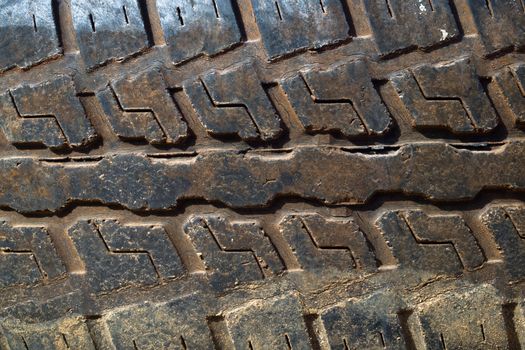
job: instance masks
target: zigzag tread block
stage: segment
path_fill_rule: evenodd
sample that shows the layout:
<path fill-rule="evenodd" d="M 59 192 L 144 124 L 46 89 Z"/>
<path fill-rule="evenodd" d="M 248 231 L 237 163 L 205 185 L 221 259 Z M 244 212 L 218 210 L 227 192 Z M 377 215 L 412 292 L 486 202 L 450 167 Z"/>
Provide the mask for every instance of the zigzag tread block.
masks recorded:
<path fill-rule="evenodd" d="M 299 213 L 285 216 L 279 223 L 279 229 L 294 253 L 303 269 L 308 270 L 347 270 L 358 269 L 373 270 L 376 264 L 373 253 L 369 247 L 365 236 L 352 218 L 336 218 L 324 217 L 318 214 L 305 214 Z"/>
<path fill-rule="evenodd" d="M 0 110 L 3 116 L 0 126 L 9 142 L 20 145 L 29 145 L 38 144 L 53 148 L 83 146 L 91 142 L 96 137 L 96 133 L 90 121 L 87 117 L 82 104 L 76 95 L 75 89 L 72 79 L 66 76 L 57 76 L 50 80 L 32 84 L 21 85 L 2 93 L 0 97 Z M 53 91 L 51 97 L 49 91 Z"/>
<path fill-rule="evenodd" d="M 187 221 L 184 225 L 184 230 L 191 240 L 204 264 L 210 279 L 211 284 L 217 289 L 257 280 L 277 274 L 283 269 L 279 256 L 258 222 L 236 222 L 220 216 L 195 216 Z"/>
<path fill-rule="evenodd" d="M 164 83 L 162 75 L 158 70 L 152 69 L 135 76 L 124 77 L 116 81 L 109 83 L 105 89 L 97 93 L 99 99 L 113 131 L 124 140 L 137 140 L 144 139 L 153 144 L 170 144 L 179 143 L 187 137 L 188 129 L 175 103 L 168 92 L 167 88 L 163 88 Z M 146 95 L 144 91 L 150 92 Z"/>
<path fill-rule="evenodd" d="M 308 131 L 314 132 L 319 131 L 336 131 L 348 137 L 353 136 L 382 134 L 386 132 L 391 123 L 391 118 L 373 84 L 369 75 L 366 62 L 361 60 L 334 67 L 327 70 L 309 69 L 281 82 L 284 89 L 304 128 Z"/>
<path fill-rule="evenodd" d="M 13 226 L 9 223 L 4 221 L 0 223 L 0 286 L 4 287 L 12 285 L 30 285 L 45 282 L 65 275 L 66 271 L 63 262 L 59 257 L 52 241 L 45 227 L 19 226 Z"/>
<path fill-rule="evenodd" d="M 412 211 L 391 211 L 384 213 L 375 223 L 382 232 L 394 255 L 398 258 L 400 266 L 415 269 L 428 269 L 432 271 L 441 271 L 445 273 L 453 273 L 464 268 L 472 270 L 481 266 L 485 260 L 483 253 L 471 230 L 460 215 L 428 215 L 422 211 L 416 210 Z"/>
<path fill-rule="evenodd" d="M 253 65 L 249 61 L 223 71 L 209 71 L 197 80 L 184 83 L 184 88 L 191 101 L 197 115 L 201 123 L 210 135 L 236 135 L 245 141 L 259 138 L 263 140 L 270 140 L 276 138 L 281 132 L 280 119 L 261 84 Z"/>
<path fill-rule="evenodd" d="M 410 70 L 396 73 L 389 79 L 395 87 L 402 101 L 413 118 L 414 126 L 423 128 L 436 127 L 446 128 L 455 133 L 487 132 L 495 128 L 499 122 L 498 117 L 493 106 L 471 64 L 469 58 L 464 58 L 459 60 L 433 65 L 421 65 Z"/>
<path fill-rule="evenodd" d="M 180 259 L 164 228 L 160 226 L 122 225 L 116 220 L 104 219 L 106 220 L 79 221 L 69 229 L 69 235 L 74 243 L 79 254 L 84 263 L 88 282 L 96 292 L 120 288 L 129 285 L 152 285 L 164 279 L 174 278 L 181 275 L 185 272 Z"/>
<path fill-rule="evenodd" d="M 490 231 L 502 255 L 508 273 L 511 279 L 517 281 L 523 279 L 523 271 L 519 267 L 524 255 L 521 249 L 524 243 L 523 239 L 525 232 L 525 208 L 521 205 L 499 206 L 495 205 L 487 208 L 485 212 L 481 214 L 480 218 L 484 224 Z"/>

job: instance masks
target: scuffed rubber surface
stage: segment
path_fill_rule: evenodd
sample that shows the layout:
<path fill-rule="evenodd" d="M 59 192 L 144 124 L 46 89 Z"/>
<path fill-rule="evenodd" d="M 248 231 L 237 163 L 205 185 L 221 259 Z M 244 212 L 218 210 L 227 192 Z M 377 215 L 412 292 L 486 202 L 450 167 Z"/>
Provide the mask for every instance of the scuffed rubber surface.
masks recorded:
<path fill-rule="evenodd" d="M 525 113 L 524 6 L 521 0 L 103 0 L 0 0 L 0 350 L 72 349 L 110 350 L 131 349 L 525 349 L 525 174 Z"/>

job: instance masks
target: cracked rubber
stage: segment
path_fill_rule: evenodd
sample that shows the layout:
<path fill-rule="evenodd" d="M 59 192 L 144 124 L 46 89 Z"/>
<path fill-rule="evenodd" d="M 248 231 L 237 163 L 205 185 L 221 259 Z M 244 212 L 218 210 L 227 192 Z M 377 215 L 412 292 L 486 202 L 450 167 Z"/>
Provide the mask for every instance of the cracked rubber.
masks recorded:
<path fill-rule="evenodd" d="M 525 349 L 525 4 L 519 0 L 0 0 L 0 350 L 301 349 Z"/>

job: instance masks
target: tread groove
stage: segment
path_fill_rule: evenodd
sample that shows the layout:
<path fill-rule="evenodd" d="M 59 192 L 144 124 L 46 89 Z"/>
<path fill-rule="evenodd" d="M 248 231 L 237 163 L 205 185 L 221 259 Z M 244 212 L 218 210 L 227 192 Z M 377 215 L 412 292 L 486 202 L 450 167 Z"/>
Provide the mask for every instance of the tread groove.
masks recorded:
<path fill-rule="evenodd" d="M 401 329 L 401 333 L 407 350 L 417 350 L 415 340 L 410 328 L 409 319 L 413 315 L 413 311 L 407 310 L 403 310 L 397 314 L 397 315 Z"/>
<path fill-rule="evenodd" d="M 514 320 L 517 304 L 510 303 L 512 304 L 504 304 L 502 307 L 502 312 L 504 320 L 506 333 L 507 333 L 508 345 L 510 349 L 522 349 L 516 328 L 516 325 Z"/>

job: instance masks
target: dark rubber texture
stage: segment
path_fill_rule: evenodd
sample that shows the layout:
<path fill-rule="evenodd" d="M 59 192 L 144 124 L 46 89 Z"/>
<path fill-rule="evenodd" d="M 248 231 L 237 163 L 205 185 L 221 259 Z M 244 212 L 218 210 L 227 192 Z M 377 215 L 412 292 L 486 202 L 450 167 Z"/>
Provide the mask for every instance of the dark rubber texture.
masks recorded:
<path fill-rule="evenodd" d="M 74 349 L 109 350 L 132 349 L 525 349 L 525 74 L 525 4 L 519 0 L 0 0 L 0 350 Z"/>

